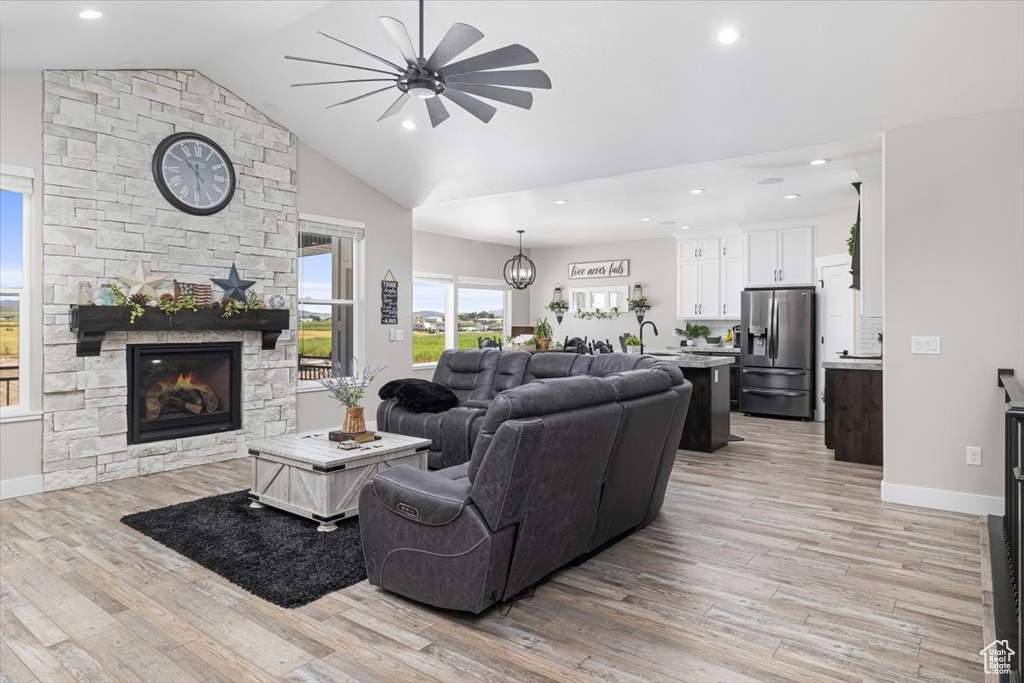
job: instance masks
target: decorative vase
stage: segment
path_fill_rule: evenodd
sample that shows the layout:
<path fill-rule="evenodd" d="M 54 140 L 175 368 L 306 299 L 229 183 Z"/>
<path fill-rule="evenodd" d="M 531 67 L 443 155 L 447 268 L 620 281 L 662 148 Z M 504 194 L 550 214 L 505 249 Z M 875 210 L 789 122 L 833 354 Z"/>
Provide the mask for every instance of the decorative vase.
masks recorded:
<path fill-rule="evenodd" d="M 537 349 L 541 351 L 545 351 L 549 349 L 550 339 L 538 339 L 537 344 Z"/>
<path fill-rule="evenodd" d="M 345 420 L 341 431 L 346 434 L 359 434 L 366 431 L 366 426 L 364 418 L 364 407 L 360 406 L 351 406 L 346 408 Z"/>
<path fill-rule="evenodd" d="M 640 352 L 640 347 L 638 346 L 627 346 L 627 353 L 632 354 L 639 354 Z"/>

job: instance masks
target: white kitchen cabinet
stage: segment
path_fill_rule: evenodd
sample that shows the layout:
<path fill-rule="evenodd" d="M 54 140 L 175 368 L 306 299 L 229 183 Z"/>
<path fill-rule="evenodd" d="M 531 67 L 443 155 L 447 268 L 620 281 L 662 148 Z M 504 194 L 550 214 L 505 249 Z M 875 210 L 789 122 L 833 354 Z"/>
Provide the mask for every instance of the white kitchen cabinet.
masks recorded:
<path fill-rule="evenodd" d="M 746 287 L 762 287 L 814 285 L 814 258 L 813 227 L 794 227 L 775 229 L 750 231 L 745 233 L 744 278 Z"/>
<path fill-rule="evenodd" d="M 695 262 L 699 260 L 700 240 L 694 239 L 689 240 L 683 240 L 679 242 L 678 259 L 681 262 Z"/>
<path fill-rule="evenodd" d="M 743 253 L 743 235 L 730 235 L 722 238 L 721 245 L 722 243 L 721 255 L 723 259 L 732 258 L 738 258 L 742 259 Z"/>
<path fill-rule="evenodd" d="M 722 258 L 722 303 L 721 317 L 728 318 L 740 318 L 741 295 L 744 287 L 743 280 L 743 258 Z"/>
<path fill-rule="evenodd" d="M 782 229 L 778 230 L 778 283 L 788 286 L 797 285 L 810 285 L 814 283 L 813 228 L 801 227 Z"/>
<path fill-rule="evenodd" d="M 692 318 L 698 315 L 700 285 L 700 265 L 698 261 L 680 259 L 678 266 L 677 299 L 677 318 Z"/>
<path fill-rule="evenodd" d="M 719 257 L 720 243 L 720 238 L 703 238 L 698 240 L 698 258 L 703 261 L 712 260 L 717 261 Z"/>
<path fill-rule="evenodd" d="M 721 278 L 720 261 L 716 258 L 704 260 L 699 263 L 699 274 L 700 286 L 697 318 L 721 318 Z M 717 246 L 716 244 L 715 252 L 717 256 Z"/>

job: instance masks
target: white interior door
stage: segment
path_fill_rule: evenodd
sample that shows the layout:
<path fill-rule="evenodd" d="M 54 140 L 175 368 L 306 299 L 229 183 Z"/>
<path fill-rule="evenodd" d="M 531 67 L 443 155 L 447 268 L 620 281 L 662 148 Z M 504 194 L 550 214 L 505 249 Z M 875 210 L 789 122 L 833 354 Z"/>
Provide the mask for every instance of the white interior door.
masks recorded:
<path fill-rule="evenodd" d="M 820 366 L 821 362 L 837 358 L 844 349 L 854 352 L 854 325 L 855 303 L 854 290 L 850 289 L 852 281 L 848 263 L 819 267 L 818 297 L 819 305 L 819 356 L 817 378 L 818 388 L 817 419 L 824 420 L 824 371 Z"/>

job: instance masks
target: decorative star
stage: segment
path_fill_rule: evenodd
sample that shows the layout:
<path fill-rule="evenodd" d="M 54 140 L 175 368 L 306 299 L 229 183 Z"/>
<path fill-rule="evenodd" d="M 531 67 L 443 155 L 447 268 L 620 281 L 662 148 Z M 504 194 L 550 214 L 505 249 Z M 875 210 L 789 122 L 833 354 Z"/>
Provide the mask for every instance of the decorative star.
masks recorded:
<path fill-rule="evenodd" d="M 229 278 L 223 279 L 211 278 L 212 282 L 224 290 L 224 295 L 238 301 L 245 301 L 245 290 L 252 286 L 256 281 L 240 279 L 235 263 L 231 267 Z"/>
<path fill-rule="evenodd" d="M 135 271 L 133 275 L 123 275 L 118 277 L 119 280 L 129 287 L 129 295 L 143 294 L 155 297 L 154 286 L 165 280 L 165 277 L 156 277 L 151 275 L 147 265 L 139 258 Z"/>

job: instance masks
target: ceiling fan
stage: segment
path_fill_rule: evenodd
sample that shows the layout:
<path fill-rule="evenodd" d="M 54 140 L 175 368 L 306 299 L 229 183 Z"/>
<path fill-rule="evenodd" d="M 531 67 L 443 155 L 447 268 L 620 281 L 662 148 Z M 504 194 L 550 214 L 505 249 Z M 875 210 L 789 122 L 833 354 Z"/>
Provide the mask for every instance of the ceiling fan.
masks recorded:
<path fill-rule="evenodd" d="M 453 60 L 484 37 L 481 31 L 464 23 L 454 23 L 429 57 L 424 57 L 423 0 L 419 1 L 419 52 L 415 50 L 405 25 L 394 17 L 384 16 L 379 17 L 385 30 L 397 46 L 405 62 L 403 66 L 320 31 L 320 35 L 342 44 L 376 60 L 386 66 L 388 70 L 287 55 L 286 59 L 355 69 L 384 75 L 372 78 L 296 83 L 291 87 L 299 87 L 356 83 L 389 82 L 387 86 L 329 105 L 327 109 L 347 104 L 396 88 L 401 94 L 383 113 L 377 121 L 396 115 L 412 97 L 424 99 L 432 127 L 436 127 L 451 116 L 440 97 L 446 98 L 485 123 L 490 122 L 497 108 L 477 98 L 483 98 L 526 109 L 532 108 L 533 94 L 516 88 L 551 89 L 550 79 L 543 70 L 495 70 L 536 63 L 540 60 L 532 51 L 519 44 L 513 44 L 458 61 Z"/>

